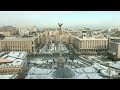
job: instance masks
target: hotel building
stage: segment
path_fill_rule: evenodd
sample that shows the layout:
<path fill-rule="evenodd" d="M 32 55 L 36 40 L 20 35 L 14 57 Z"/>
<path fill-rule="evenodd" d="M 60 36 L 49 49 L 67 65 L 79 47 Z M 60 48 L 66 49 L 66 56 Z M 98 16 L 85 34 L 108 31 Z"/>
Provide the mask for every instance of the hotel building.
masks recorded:
<path fill-rule="evenodd" d="M 94 54 L 107 53 L 108 47 L 108 39 L 104 37 L 88 37 L 85 30 L 84 32 L 83 30 L 82 37 L 74 36 L 73 44 L 74 48 L 78 51 L 79 54 Z"/>

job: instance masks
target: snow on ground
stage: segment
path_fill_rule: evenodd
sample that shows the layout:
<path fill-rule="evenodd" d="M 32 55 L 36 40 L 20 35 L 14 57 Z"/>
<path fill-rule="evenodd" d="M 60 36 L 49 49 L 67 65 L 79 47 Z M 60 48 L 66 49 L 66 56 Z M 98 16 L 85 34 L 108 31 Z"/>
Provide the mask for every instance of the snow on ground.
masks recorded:
<path fill-rule="evenodd" d="M 29 70 L 27 77 L 26 75 L 26 79 L 54 79 L 52 76 L 52 74 L 55 69 L 45 69 L 33 67 Z M 73 79 L 101 79 L 102 77 L 98 75 L 99 74 L 95 72 L 94 68 L 90 67 L 86 67 L 84 68 L 79 68 L 73 69 L 71 70 L 75 71 L 75 73 L 76 77 Z"/>
<path fill-rule="evenodd" d="M 8 74 L 2 74 L 4 75 L 0 75 L 0 79 L 9 79 L 13 77 L 14 75 L 15 74 L 10 74 L 6 75 Z"/>
<path fill-rule="evenodd" d="M 60 45 L 58 45 L 58 48 L 55 44 L 51 44 L 48 46 L 50 46 L 47 50 L 46 48 L 48 47 L 44 46 L 39 52 L 40 53 L 44 53 L 48 54 L 53 53 L 59 53 L 60 51 Z M 63 53 L 69 53 L 69 52 L 64 44 L 62 44 L 62 48 L 61 48 Z"/>
<path fill-rule="evenodd" d="M 98 63 L 94 63 L 93 67 L 97 69 L 107 69 L 109 68 Z"/>
<path fill-rule="evenodd" d="M 75 72 L 80 74 L 85 72 L 83 70 L 82 68 L 78 68 L 73 70 L 75 71 Z"/>
<path fill-rule="evenodd" d="M 33 67 L 29 70 L 27 77 L 26 75 L 26 79 L 52 79 L 51 74 L 52 71 L 53 73 L 54 69 L 44 69 Z"/>
<path fill-rule="evenodd" d="M 91 73 L 87 74 L 90 80 L 91 79 L 100 79 L 104 78 L 100 76 L 96 73 Z"/>
<path fill-rule="evenodd" d="M 45 61 L 30 61 L 31 64 L 45 64 L 47 62 Z"/>
<path fill-rule="evenodd" d="M 85 73 L 86 71 L 87 73 L 90 72 L 95 72 L 96 71 L 91 65 L 90 67 L 86 67 L 83 69 Z"/>
<path fill-rule="evenodd" d="M 50 76 L 52 75 L 31 75 L 25 78 L 28 79 L 52 79 L 54 78 Z"/>
<path fill-rule="evenodd" d="M 89 79 L 85 73 L 81 74 L 76 74 L 76 79 Z"/>
<path fill-rule="evenodd" d="M 102 79 L 104 77 L 99 76 L 95 69 L 94 68 L 90 66 L 91 67 L 79 68 L 74 70 L 76 73 L 76 78 L 79 79 Z"/>
<path fill-rule="evenodd" d="M 117 76 L 118 74 L 116 71 L 112 70 L 108 71 L 110 70 L 100 70 L 101 74 L 102 74 L 106 76 L 112 76 L 110 77 L 114 76 Z"/>
<path fill-rule="evenodd" d="M 109 65 L 114 67 L 120 69 L 120 61 L 115 62 L 117 63 L 109 63 Z"/>
<path fill-rule="evenodd" d="M 48 74 L 53 70 L 49 69 L 44 69 L 40 68 L 32 67 L 29 74 Z"/>
<path fill-rule="evenodd" d="M 89 60 L 101 62 L 101 59 L 100 61 L 101 57 L 102 56 L 88 56 L 88 58 Z"/>

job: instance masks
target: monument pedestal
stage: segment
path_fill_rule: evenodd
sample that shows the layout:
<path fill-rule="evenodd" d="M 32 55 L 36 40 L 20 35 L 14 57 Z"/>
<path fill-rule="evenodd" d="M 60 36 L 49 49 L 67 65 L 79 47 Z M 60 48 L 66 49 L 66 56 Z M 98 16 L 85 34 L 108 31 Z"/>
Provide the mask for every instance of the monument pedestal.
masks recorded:
<path fill-rule="evenodd" d="M 66 67 L 65 67 L 64 63 L 65 65 L 65 59 L 63 58 L 59 58 L 57 64 L 57 68 L 53 73 L 52 75 L 54 79 L 55 78 L 58 79 L 56 78 L 61 79 L 66 79 L 73 78 L 75 76 L 75 72 L 70 69 Z"/>

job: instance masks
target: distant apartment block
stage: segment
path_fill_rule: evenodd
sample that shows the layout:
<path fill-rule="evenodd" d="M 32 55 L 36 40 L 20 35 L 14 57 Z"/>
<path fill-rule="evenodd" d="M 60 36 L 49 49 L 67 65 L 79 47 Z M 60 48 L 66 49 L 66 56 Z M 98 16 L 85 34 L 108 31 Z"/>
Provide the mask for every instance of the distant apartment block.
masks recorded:
<path fill-rule="evenodd" d="M 59 31 L 46 31 L 40 35 L 39 38 L 40 41 L 38 41 L 42 44 L 45 44 L 53 42 L 55 43 L 59 43 Z M 70 35 L 66 33 L 63 31 L 62 31 L 61 35 L 62 33 L 62 42 L 65 43 L 69 43 L 69 41 Z"/>
<path fill-rule="evenodd" d="M 19 35 L 24 36 L 32 35 L 36 34 L 36 33 L 38 30 L 37 26 L 33 26 L 32 28 L 28 28 L 18 27 Z"/>

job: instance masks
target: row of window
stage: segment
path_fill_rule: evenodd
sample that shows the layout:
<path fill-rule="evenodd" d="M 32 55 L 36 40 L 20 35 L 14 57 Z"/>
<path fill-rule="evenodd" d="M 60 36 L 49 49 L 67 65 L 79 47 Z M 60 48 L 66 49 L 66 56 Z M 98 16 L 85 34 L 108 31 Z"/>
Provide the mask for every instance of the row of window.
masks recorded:
<path fill-rule="evenodd" d="M 104 45 L 98 46 L 88 46 L 82 45 L 84 46 L 80 46 L 80 48 L 107 48 L 107 46 L 106 45 L 102 46 Z"/>
<path fill-rule="evenodd" d="M 20 69 L 5 69 L 3 70 L 4 69 L 0 70 L 0 72 L 18 72 L 22 70 Z"/>
<path fill-rule="evenodd" d="M 17 45 L 15 44 L 20 45 L 28 44 L 28 45 L 32 43 L 30 42 L 24 41 L 26 42 L 5 42 L 0 44 L 5 45 L 5 44 L 10 45 Z"/>
<path fill-rule="evenodd" d="M 97 51 L 95 52 L 100 51 L 107 51 L 107 49 L 96 49 L 98 50 L 94 49 L 80 49 L 80 52 L 85 51 Z"/>
<path fill-rule="evenodd" d="M 12 49 L 2 49 L 2 51 L 23 51 L 32 52 L 32 50 L 27 50 L 23 49 L 25 50 L 17 49 L 18 50 Z"/>

